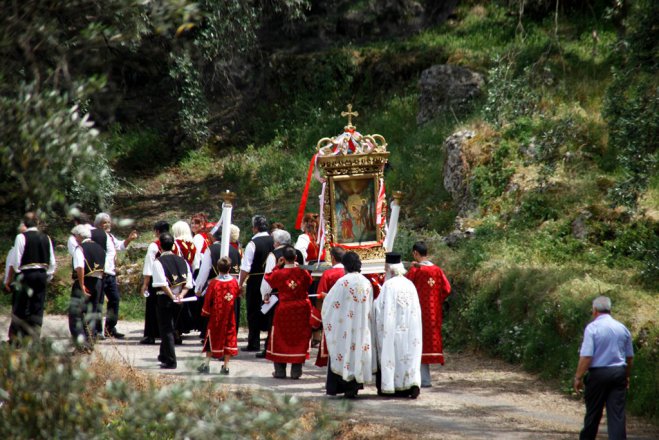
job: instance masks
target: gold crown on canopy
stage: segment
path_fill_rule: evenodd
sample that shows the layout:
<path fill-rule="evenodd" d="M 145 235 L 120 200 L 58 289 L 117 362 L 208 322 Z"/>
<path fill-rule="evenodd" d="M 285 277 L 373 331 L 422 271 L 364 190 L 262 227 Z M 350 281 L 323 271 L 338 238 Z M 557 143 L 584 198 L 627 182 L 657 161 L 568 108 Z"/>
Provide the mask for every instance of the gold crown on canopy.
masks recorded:
<path fill-rule="evenodd" d="M 366 135 L 361 134 L 352 123 L 352 118 L 360 116 L 358 112 L 352 110 L 352 104 L 347 104 L 347 111 L 342 112 L 340 116 L 348 118 L 348 123 L 344 128 L 344 132 L 331 138 L 327 137 L 318 140 L 316 148 L 319 156 L 358 155 L 376 153 L 383 153 L 387 151 L 387 143 L 384 137 L 378 134 Z"/>

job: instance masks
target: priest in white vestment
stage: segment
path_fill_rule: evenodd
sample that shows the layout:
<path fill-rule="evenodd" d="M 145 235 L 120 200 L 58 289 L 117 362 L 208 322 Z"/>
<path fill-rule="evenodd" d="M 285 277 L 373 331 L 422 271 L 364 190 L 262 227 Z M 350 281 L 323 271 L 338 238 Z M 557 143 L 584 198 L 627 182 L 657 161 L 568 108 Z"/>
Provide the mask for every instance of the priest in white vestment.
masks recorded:
<path fill-rule="evenodd" d="M 373 304 L 374 316 L 374 338 L 377 352 L 378 374 L 376 380 L 379 395 L 387 395 L 406 396 L 415 398 L 419 395 L 421 380 L 420 370 L 422 349 L 422 333 L 421 310 L 416 289 L 413 283 L 404 276 L 405 270 L 401 262 L 400 254 L 387 252 L 385 266 L 386 280 L 383 285 L 380 294 Z"/>
<path fill-rule="evenodd" d="M 361 262 L 356 252 L 347 252 L 342 260 L 346 274 L 337 281 L 324 299 L 322 310 L 322 320 L 328 352 L 328 368 L 326 392 L 329 396 L 344 393 L 345 397 L 352 398 L 356 397 L 359 389 L 363 389 L 363 384 L 372 382 L 376 366 L 372 344 L 372 314 L 373 292 L 371 282 L 360 274 Z"/>

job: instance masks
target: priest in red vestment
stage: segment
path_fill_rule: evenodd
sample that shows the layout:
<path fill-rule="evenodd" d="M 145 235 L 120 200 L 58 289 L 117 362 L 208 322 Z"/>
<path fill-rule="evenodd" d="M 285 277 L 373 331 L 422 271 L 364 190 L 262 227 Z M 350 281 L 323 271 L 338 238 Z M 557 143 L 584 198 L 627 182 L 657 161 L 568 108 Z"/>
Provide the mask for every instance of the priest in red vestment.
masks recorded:
<path fill-rule="evenodd" d="M 210 373 L 209 363 L 211 358 L 216 358 L 225 360 L 220 372 L 223 376 L 229 374 L 228 364 L 231 357 L 238 355 L 237 338 L 237 332 L 234 308 L 235 299 L 240 295 L 240 289 L 235 278 L 228 274 L 232 266 L 232 260 L 226 256 L 218 259 L 217 268 L 219 275 L 210 282 L 207 289 L 201 314 L 208 318 L 208 322 L 203 350 L 206 354 L 206 361 L 197 369 L 201 373 Z"/>
<path fill-rule="evenodd" d="M 413 245 L 412 254 L 415 261 L 406 275 L 414 284 L 418 292 L 421 308 L 423 335 L 423 345 L 421 361 L 421 387 L 431 387 L 430 364 L 439 364 L 444 365 L 444 360 L 442 340 L 442 308 L 444 301 L 451 291 L 451 287 L 441 268 L 429 261 L 427 256 L 428 250 L 427 246 L 422 240 Z"/>
<path fill-rule="evenodd" d="M 322 310 L 322 300 L 327 294 L 338 280 L 345 275 L 345 269 L 341 262 L 345 251 L 342 247 L 334 246 L 330 251 L 332 267 L 324 272 L 321 277 L 318 286 L 317 292 L 319 296 L 318 308 Z M 322 331 L 322 321 L 320 313 L 314 313 L 312 317 L 312 321 L 317 320 L 317 325 L 321 327 L 321 340 L 315 365 L 321 367 L 327 366 L 327 362 L 328 356 L 326 340 Z"/>
<path fill-rule="evenodd" d="M 309 347 L 311 335 L 310 319 L 311 307 L 307 292 L 312 280 L 310 274 L 305 270 L 298 267 L 296 263 L 296 250 L 291 246 L 286 246 L 275 270 L 263 277 L 274 290 L 278 290 L 278 304 L 275 312 L 266 350 L 266 359 L 273 361 L 275 369 L 273 378 L 286 378 L 286 364 L 291 363 L 291 379 L 299 379 L 302 374 L 302 366 L 309 355 Z M 269 295 L 263 300 L 267 305 L 271 299 Z"/>

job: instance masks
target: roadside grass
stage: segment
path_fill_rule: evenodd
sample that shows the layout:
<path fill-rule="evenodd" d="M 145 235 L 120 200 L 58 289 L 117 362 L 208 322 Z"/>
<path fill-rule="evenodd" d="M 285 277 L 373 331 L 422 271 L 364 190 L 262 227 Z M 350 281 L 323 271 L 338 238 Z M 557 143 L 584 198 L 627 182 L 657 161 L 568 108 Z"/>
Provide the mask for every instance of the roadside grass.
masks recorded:
<path fill-rule="evenodd" d="M 230 392 L 218 381 L 201 381 L 173 379 L 141 372 L 121 361 L 106 360 L 101 357 L 72 356 L 60 344 L 45 340 L 39 343 L 30 343 L 18 350 L 8 344 L 0 345 L 0 361 L 5 367 L 0 380 L 2 395 L 0 434 L 1 438 L 90 437 L 133 439 L 162 438 L 262 438 L 266 439 L 299 438 L 331 439 L 336 436 L 343 424 L 343 410 L 339 407 L 330 412 L 316 402 L 300 402 L 297 398 L 269 392 L 245 390 Z"/>

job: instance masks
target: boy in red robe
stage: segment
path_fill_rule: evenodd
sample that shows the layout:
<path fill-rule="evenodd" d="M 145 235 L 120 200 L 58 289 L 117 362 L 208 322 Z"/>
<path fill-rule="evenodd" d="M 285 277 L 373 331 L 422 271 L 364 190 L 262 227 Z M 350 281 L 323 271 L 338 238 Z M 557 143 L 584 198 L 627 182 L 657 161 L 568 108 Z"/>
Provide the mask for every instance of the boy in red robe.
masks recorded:
<path fill-rule="evenodd" d="M 318 309 L 322 309 L 322 300 L 327 294 L 338 280 L 345 275 L 345 270 L 341 261 L 345 252 L 343 248 L 336 246 L 330 249 L 332 267 L 324 272 L 321 277 L 319 282 L 317 291 L 318 295 Z M 326 367 L 328 358 L 327 345 L 325 339 L 324 332 L 322 332 L 322 321 L 320 318 L 321 313 L 315 313 L 314 316 L 317 316 L 317 324 L 321 329 L 321 340 L 315 365 L 321 367 Z"/>
<path fill-rule="evenodd" d="M 428 250 L 427 246 L 422 240 L 413 244 L 412 253 L 415 262 L 405 276 L 414 283 L 418 293 L 421 308 L 423 335 L 423 344 L 421 362 L 421 387 L 431 387 L 430 364 L 439 364 L 444 365 L 444 360 L 442 340 L 442 308 L 444 301 L 451 291 L 451 287 L 441 268 L 429 261 L 427 256 Z"/>
<path fill-rule="evenodd" d="M 203 350 L 206 354 L 206 359 L 198 369 L 199 373 L 206 374 L 210 372 L 210 358 L 224 359 L 224 363 L 219 374 L 229 375 L 229 359 L 238 354 L 237 339 L 237 333 L 234 309 L 235 299 L 240 295 L 240 289 L 236 279 L 229 275 L 232 263 L 228 257 L 223 257 L 218 260 L 217 267 L 219 275 L 210 282 L 207 289 L 201 314 L 209 318 Z"/>
<path fill-rule="evenodd" d="M 291 363 L 291 379 L 299 379 L 302 374 L 302 366 L 309 355 L 309 345 L 311 334 L 310 320 L 311 306 L 307 292 L 312 282 L 312 278 L 308 272 L 298 267 L 296 263 L 296 250 L 291 246 L 286 246 L 276 268 L 264 278 L 270 286 L 278 291 L 278 304 L 275 312 L 266 350 L 266 359 L 273 361 L 275 369 L 273 378 L 286 378 L 286 364 Z M 267 304 L 270 300 L 270 294 L 263 301 Z"/>

